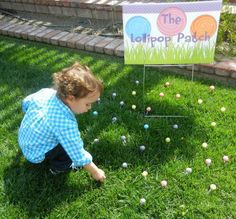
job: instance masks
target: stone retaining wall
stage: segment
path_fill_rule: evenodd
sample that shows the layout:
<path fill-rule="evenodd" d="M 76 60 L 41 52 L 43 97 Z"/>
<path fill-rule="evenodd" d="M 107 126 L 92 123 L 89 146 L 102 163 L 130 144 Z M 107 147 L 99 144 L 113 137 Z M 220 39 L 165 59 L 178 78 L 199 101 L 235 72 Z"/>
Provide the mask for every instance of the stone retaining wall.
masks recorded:
<path fill-rule="evenodd" d="M 122 21 L 122 3 L 132 3 L 136 2 L 149 3 L 163 2 L 163 0 L 0 0 L 0 8 L 3 9 L 18 11 L 24 11 L 28 12 L 37 13 L 50 14 L 58 16 L 62 16 L 79 17 L 95 19 L 109 20 L 111 19 L 118 22 Z M 178 1 L 182 0 L 175 0 Z"/>
<path fill-rule="evenodd" d="M 113 19 L 117 21 L 122 21 L 122 9 L 118 1 L 108 1 L 100 0 L 102 1 L 84 0 L 0 0 L 0 8 L 5 9 L 17 11 L 24 11 L 28 12 L 37 13 L 50 14 L 58 16 L 64 16 L 89 18 L 98 19 L 108 20 Z"/>

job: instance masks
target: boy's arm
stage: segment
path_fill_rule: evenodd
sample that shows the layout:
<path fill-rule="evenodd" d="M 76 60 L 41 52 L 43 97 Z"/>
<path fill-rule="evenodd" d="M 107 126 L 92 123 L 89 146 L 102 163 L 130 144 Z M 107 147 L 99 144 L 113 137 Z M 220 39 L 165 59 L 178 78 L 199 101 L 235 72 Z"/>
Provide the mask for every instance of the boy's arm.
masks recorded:
<path fill-rule="evenodd" d="M 80 133 L 78 129 L 77 123 L 74 121 L 73 122 L 69 121 L 65 121 L 64 123 L 63 121 L 63 127 L 60 129 L 55 129 L 55 125 L 50 127 L 54 127 L 53 131 L 64 149 L 73 162 L 74 167 L 80 166 L 82 167 L 90 173 L 94 179 L 102 182 L 106 179 L 104 171 L 98 168 L 92 161 L 92 156 L 85 150 L 83 146 L 83 142 L 80 136 Z"/>
<path fill-rule="evenodd" d="M 90 173 L 95 180 L 99 181 L 104 182 L 106 178 L 104 171 L 100 169 L 92 162 L 84 166 L 84 169 Z"/>

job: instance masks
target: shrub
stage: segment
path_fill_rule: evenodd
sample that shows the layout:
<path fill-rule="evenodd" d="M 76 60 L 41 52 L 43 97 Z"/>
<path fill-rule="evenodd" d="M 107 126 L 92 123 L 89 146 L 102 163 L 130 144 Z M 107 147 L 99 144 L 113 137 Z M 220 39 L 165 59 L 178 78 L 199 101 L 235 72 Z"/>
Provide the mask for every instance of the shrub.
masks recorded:
<path fill-rule="evenodd" d="M 221 13 L 220 21 L 219 25 L 219 29 L 217 39 L 217 45 L 216 50 L 217 48 L 217 53 L 221 53 L 225 55 L 231 55 L 236 56 L 236 46 L 235 48 L 236 42 L 236 14 L 232 14 L 230 11 L 229 5 L 227 0 L 225 3 L 226 6 L 224 12 Z"/>

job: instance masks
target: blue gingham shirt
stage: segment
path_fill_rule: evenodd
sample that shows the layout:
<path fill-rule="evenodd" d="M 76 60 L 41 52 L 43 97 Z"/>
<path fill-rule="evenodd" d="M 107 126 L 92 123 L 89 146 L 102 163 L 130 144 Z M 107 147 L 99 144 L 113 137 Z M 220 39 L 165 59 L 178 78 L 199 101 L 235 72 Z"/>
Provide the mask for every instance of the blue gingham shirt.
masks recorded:
<path fill-rule="evenodd" d="M 54 89 L 46 88 L 28 96 L 23 100 L 22 109 L 25 114 L 19 129 L 18 142 L 26 159 L 33 163 L 41 163 L 45 158 L 45 154 L 60 143 L 72 161 L 72 167 L 83 166 L 92 162 L 92 157 L 84 148 L 83 142 L 80 136 L 77 121 L 73 113 L 56 95 L 56 91 Z"/>

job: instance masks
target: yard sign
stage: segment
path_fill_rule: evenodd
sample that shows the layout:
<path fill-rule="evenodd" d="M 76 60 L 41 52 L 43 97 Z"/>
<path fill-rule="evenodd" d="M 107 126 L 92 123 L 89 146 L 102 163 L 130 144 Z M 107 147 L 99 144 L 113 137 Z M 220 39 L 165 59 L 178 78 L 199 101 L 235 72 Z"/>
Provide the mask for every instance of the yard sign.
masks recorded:
<path fill-rule="evenodd" d="M 131 4 L 123 5 L 124 50 L 125 64 L 187 64 L 208 63 L 212 63 L 214 59 L 215 46 L 222 2 L 218 1 L 182 2 L 168 3 L 154 3 Z"/>

